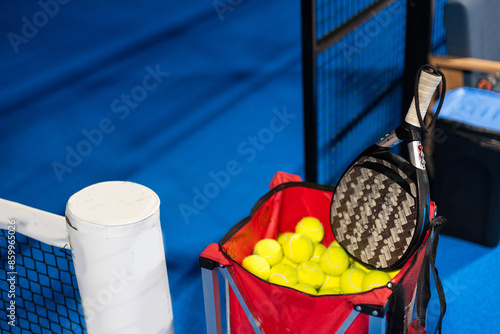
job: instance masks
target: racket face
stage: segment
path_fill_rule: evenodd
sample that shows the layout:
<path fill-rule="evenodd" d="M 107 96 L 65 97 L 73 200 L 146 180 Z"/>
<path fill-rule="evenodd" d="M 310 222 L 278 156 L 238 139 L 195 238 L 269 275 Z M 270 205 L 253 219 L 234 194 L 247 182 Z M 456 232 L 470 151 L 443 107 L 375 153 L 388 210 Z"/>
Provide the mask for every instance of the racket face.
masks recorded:
<path fill-rule="evenodd" d="M 332 200 L 331 211 L 331 219 L 332 231 L 336 239 L 349 254 L 369 267 L 380 269 L 395 269 L 412 249 L 416 239 L 420 239 L 419 212 L 418 208 L 417 185 L 400 167 L 402 161 L 394 158 L 392 162 L 372 156 L 362 156 L 355 161 L 345 173 L 339 182 Z M 408 170 L 408 162 L 403 167 Z"/>

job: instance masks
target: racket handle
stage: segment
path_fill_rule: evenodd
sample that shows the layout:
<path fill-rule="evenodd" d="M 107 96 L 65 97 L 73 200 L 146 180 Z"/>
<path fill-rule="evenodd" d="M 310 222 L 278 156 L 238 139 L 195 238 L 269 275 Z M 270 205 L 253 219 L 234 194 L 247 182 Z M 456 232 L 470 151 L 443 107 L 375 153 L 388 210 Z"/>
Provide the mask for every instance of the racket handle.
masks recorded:
<path fill-rule="evenodd" d="M 419 104 L 422 120 L 425 116 L 433 95 L 437 87 L 441 81 L 441 76 L 437 74 L 432 73 L 422 70 L 419 80 L 418 89 Z M 414 97 L 405 119 L 406 122 L 416 127 L 420 128 L 420 123 L 418 118 L 416 109 L 415 104 L 415 97 Z"/>

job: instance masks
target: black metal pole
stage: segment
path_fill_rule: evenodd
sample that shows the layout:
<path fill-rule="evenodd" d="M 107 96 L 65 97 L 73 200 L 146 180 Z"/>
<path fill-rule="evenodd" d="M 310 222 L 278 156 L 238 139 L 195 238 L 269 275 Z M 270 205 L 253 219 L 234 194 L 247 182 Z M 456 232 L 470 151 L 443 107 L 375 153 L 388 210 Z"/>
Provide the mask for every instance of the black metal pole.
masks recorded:
<path fill-rule="evenodd" d="M 414 94 L 415 77 L 419 68 L 423 65 L 427 63 L 429 55 L 431 51 L 432 21 L 434 0 L 407 0 L 407 7 L 406 41 L 405 54 L 405 63 L 403 89 L 403 100 L 402 113 L 404 118 L 410 105 Z"/>
<path fill-rule="evenodd" d="M 403 121 L 411 104 L 414 94 L 415 79 L 418 69 L 428 61 L 428 56 L 431 50 L 432 22 L 432 17 L 434 0 L 407 0 L 406 44 L 405 47 L 405 63 L 403 81 L 402 116 Z M 400 154 L 404 157 L 408 157 L 408 148 L 403 144 Z"/>
<path fill-rule="evenodd" d="M 303 97 L 303 113 L 304 117 L 303 121 L 304 129 L 304 142 L 305 176 L 307 182 L 318 182 L 318 170 L 317 166 L 318 162 L 317 133 L 317 108 L 315 94 L 316 78 L 316 55 L 315 51 L 316 43 L 316 23 L 315 0 L 301 0 L 302 26 L 302 43 Z"/>

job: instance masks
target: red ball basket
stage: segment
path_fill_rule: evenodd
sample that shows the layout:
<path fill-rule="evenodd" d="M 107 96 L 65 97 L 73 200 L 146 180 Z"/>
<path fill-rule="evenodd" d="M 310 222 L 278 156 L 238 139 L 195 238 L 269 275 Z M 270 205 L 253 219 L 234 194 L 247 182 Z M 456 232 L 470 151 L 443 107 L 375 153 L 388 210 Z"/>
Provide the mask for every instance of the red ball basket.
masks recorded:
<path fill-rule="evenodd" d="M 199 259 L 203 280 L 207 329 L 208 333 L 222 333 L 221 311 L 218 278 L 219 270 L 226 280 L 228 329 L 233 333 L 330 333 L 433 333 L 440 328 L 446 305 L 442 286 L 434 265 L 438 239 L 438 232 L 445 220 L 440 217 L 433 219 L 435 210 L 431 210 L 431 222 L 424 241 L 418 250 L 387 285 L 366 292 L 350 294 L 314 296 L 289 288 L 270 283 L 255 276 L 241 266 L 242 259 L 251 254 L 255 243 L 264 238 L 276 238 L 280 233 L 294 231 L 296 224 L 305 216 L 317 217 L 323 224 L 325 229 L 324 245 L 328 246 L 334 239 L 330 224 L 330 205 L 335 188 L 302 182 L 298 176 L 278 172 L 271 183 L 271 191 L 257 201 L 250 215 L 231 228 L 218 244 L 212 243 L 204 250 Z"/>

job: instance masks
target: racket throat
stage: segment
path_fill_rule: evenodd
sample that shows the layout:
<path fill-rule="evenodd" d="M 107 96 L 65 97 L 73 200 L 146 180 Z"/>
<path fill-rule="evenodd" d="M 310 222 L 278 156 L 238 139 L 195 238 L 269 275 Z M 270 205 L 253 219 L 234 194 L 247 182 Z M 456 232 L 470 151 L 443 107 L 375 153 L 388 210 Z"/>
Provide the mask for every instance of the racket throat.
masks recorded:
<path fill-rule="evenodd" d="M 409 157 L 410 162 L 414 167 L 419 169 L 422 170 L 426 170 L 426 165 L 425 156 L 423 148 L 423 146 L 420 140 L 415 140 L 408 143 L 408 147 Z"/>
<path fill-rule="evenodd" d="M 421 136 L 420 135 L 420 129 L 411 125 L 412 124 L 404 123 L 393 131 L 387 134 L 375 144 L 380 148 L 385 148 L 389 149 L 399 144 L 402 140 L 406 139 L 408 141 L 420 140 Z"/>
<path fill-rule="evenodd" d="M 376 143 L 377 146 L 381 148 L 386 148 L 388 149 L 400 143 L 402 139 L 401 138 L 398 134 L 397 131 L 391 131 L 391 132 L 387 134 Z"/>

